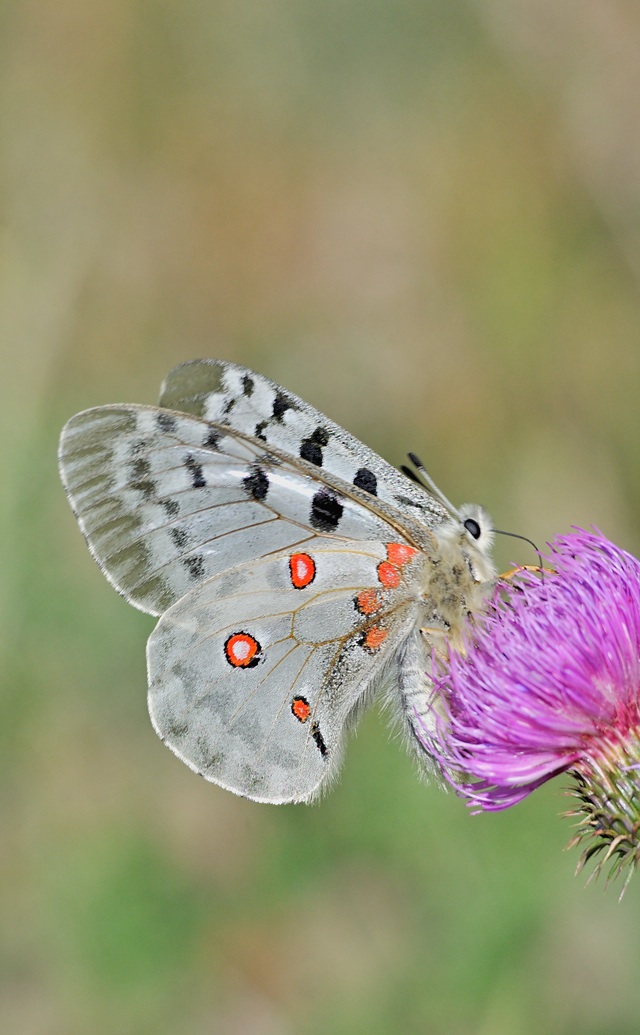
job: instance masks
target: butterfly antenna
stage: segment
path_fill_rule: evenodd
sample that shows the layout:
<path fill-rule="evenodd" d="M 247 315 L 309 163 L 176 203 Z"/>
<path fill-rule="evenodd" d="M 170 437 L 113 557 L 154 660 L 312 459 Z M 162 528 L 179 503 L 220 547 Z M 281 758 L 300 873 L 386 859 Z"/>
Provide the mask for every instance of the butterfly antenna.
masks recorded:
<path fill-rule="evenodd" d="M 412 468 L 411 468 L 406 465 L 402 464 L 400 467 L 400 471 L 407 477 L 416 484 L 417 484 L 422 488 L 426 488 L 422 481 Z"/>
<path fill-rule="evenodd" d="M 460 520 L 460 514 L 458 510 L 441 491 L 437 486 L 426 470 L 421 460 L 414 453 L 410 452 L 407 454 L 410 461 L 420 474 L 426 485 L 433 494 L 443 505 L 448 512 Z M 411 471 L 411 476 L 420 484 L 419 480 L 415 478 L 415 475 Z M 403 469 L 407 473 L 408 469 Z"/>
<path fill-rule="evenodd" d="M 541 569 L 544 567 L 541 553 L 535 543 L 531 540 L 523 535 L 494 528 L 492 531 L 496 534 L 500 534 L 519 539 L 526 542 L 532 546 L 538 557 L 539 561 L 539 565 Z"/>

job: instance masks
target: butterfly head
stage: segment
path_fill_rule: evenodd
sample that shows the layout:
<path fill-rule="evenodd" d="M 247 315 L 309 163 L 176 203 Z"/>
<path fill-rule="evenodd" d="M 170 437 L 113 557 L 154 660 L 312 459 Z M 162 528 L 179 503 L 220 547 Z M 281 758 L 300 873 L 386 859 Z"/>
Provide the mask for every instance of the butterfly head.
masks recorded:
<path fill-rule="evenodd" d="M 441 553 L 445 555 L 462 554 L 467 561 L 474 583 L 484 583 L 492 581 L 496 573 L 491 555 L 495 535 L 491 518 L 482 506 L 475 504 L 466 504 L 458 508 L 453 508 L 449 518 L 436 530 Z"/>
<path fill-rule="evenodd" d="M 482 506 L 475 504 L 465 504 L 458 509 L 458 515 L 460 523 L 466 534 L 467 539 L 483 557 L 489 557 L 494 544 L 495 534 L 492 521 L 488 513 Z"/>
<path fill-rule="evenodd" d="M 495 577 L 496 571 L 491 560 L 491 554 L 494 538 L 494 528 L 490 517 L 484 508 L 476 504 L 466 504 L 458 508 L 454 506 L 438 487 L 428 473 L 421 460 L 412 452 L 408 456 L 415 470 L 403 465 L 402 469 L 405 474 L 434 496 L 442 505 L 449 516 L 438 529 L 436 535 L 442 552 L 461 552 L 467 560 L 474 582 L 489 582 Z"/>

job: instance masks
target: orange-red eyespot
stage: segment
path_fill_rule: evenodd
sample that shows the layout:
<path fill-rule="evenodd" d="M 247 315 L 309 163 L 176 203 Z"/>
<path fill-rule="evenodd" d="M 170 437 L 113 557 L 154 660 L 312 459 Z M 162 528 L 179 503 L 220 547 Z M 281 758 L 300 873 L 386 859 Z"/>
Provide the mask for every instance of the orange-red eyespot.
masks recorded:
<path fill-rule="evenodd" d="M 260 653 L 261 648 L 259 643 L 252 635 L 242 632 L 231 635 L 226 641 L 224 647 L 225 655 L 226 659 L 231 666 L 235 668 L 246 668 L 255 666 L 261 660 Z"/>
<path fill-rule="evenodd" d="M 397 566 L 402 566 L 408 563 L 417 553 L 417 549 L 405 544 L 397 543 L 388 543 L 386 549 L 388 561 Z"/>
<path fill-rule="evenodd" d="M 372 651 L 378 650 L 388 635 L 388 631 L 378 626 L 373 626 L 367 630 L 362 640 L 362 645 L 369 650 Z"/>
<path fill-rule="evenodd" d="M 394 564 L 388 561 L 381 561 L 377 567 L 377 573 L 380 583 L 386 588 L 392 589 L 397 588 L 400 583 L 401 578 L 399 568 Z"/>
<path fill-rule="evenodd" d="M 311 708 L 308 701 L 303 696 L 297 696 L 292 699 L 291 708 L 292 713 L 301 723 L 305 723 L 308 719 L 311 713 Z"/>
<path fill-rule="evenodd" d="M 361 614 L 368 615 L 373 614 L 381 608 L 382 602 L 377 592 L 371 588 L 360 592 L 355 598 L 354 602 L 357 609 Z"/>
<path fill-rule="evenodd" d="M 293 553 L 289 559 L 290 575 L 292 584 L 295 588 L 302 589 L 309 585 L 315 577 L 316 571 L 316 566 L 312 557 L 305 553 Z"/>

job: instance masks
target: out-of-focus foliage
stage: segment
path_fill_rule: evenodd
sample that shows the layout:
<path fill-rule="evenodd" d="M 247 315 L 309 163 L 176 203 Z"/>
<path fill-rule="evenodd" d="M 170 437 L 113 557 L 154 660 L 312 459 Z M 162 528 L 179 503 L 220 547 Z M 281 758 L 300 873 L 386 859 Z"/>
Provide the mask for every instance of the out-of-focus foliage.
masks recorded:
<path fill-rule="evenodd" d="M 483 501 L 500 525 L 543 542 L 573 524 L 597 524 L 620 545 L 640 553 L 640 347 L 640 17 L 634 3 L 470 0 L 66 0 L 9 0 L 0 11 L 1 180 L 0 313 L 3 364 L 0 634 L 2 663 L 0 897 L 0 1014 L 7 1031 L 40 1035 L 218 1033 L 411 1033 L 503 1035 L 636 1033 L 640 1016 L 638 886 L 632 883 L 623 904 L 572 879 L 573 859 L 559 851 L 569 831 L 555 817 L 567 804 L 553 784 L 507 815 L 471 817 L 460 801 L 418 781 L 410 761 L 374 711 L 350 746 L 341 783 L 319 807 L 268 808 L 237 799 L 191 775 L 154 737 L 145 710 L 144 641 L 153 623 L 117 599 L 89 558 L 58 483 L 54 456 L 59 427 L 75 410 L 112 401 L 153 402 L 163 375 L 178 361 L 216 355 L 254 366 L 314 403 L 394 462 L 416 449 L 450 498 Z M 533 559 L 511 541 L 499 544 L 499 563 Z"/>

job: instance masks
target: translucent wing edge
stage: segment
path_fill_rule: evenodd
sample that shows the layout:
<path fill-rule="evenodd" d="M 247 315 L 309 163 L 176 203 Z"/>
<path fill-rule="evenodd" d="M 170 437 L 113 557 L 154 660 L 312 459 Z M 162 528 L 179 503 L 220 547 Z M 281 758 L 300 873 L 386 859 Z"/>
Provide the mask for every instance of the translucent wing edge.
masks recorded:
<path fill-rule="evenodd" d="M 94 546 L 83 515 L 76 505 L 74 495 L 74 488 L 70 480 L 70 472 L 71 460 L 75 451 L 71 443 L 74 436 L 77 440 L 82 430 L 81 425 L 108 412 L 118 410 L 133 417 L 142 411 L 157 412 L 157 407 L 138 404 L 117 403 L 87 409 L 79 412 L 69 419 L 62 428 L 59 440 L 57 457 L 59 474 L 69 504 L 92 557 L 108 582 L 127 603 L 139 610 L 157 617 L 163 613 L 163 609 L 143 606 L 141 602 L 130 596 L 118 583 L 108 567 L 99 555 Z"/>

